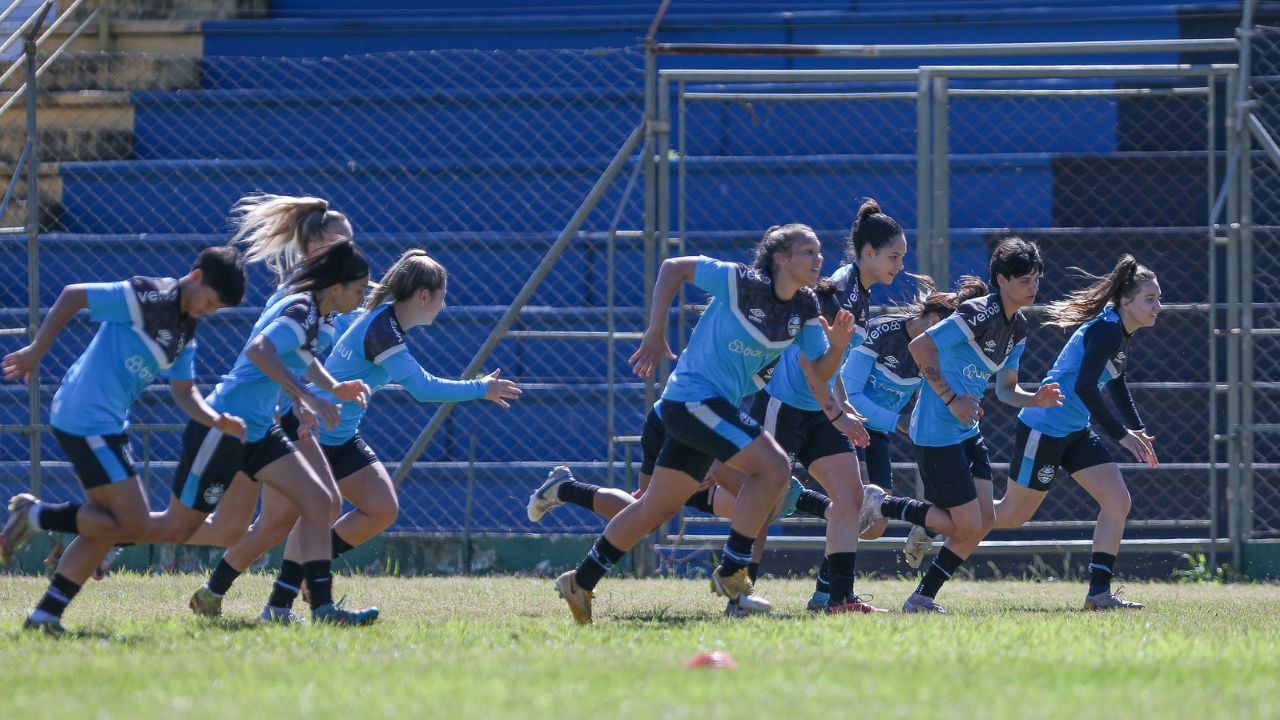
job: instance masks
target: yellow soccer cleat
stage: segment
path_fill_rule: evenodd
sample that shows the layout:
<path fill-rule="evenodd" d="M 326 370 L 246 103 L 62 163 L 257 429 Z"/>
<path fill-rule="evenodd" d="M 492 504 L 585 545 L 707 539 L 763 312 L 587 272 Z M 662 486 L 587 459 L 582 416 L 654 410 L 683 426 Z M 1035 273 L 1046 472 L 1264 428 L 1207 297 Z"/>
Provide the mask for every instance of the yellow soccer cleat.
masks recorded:
<path fill-rule="evenodd" d="M 581 588 L 576 581 L 576 570 L 571 570 L 560 575 L 555 584 L 556 589 L 560 597 L 567 603 L 576 622 L 583 625 L 592 624 L 592 603 L 594 596 L 593 592 Z"/>
<path fill-rule="evenodd" d="M 736 603 L 741 609 L 751 613 L 768 613 L 772 607 L 768 600 L 755 594 L 753 584 L 745 567 L 728 576 L 722 575 L 722 567 L 717 567 L 710 578 L 712 592 L 723 596 Z"/>

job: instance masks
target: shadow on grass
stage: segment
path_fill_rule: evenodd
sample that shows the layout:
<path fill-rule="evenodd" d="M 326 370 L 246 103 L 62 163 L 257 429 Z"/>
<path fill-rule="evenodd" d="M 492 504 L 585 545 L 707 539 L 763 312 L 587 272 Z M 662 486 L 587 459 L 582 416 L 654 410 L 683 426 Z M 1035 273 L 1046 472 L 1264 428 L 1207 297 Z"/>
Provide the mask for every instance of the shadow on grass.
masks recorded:
<path fill-rule="evenodd" d="M 673 627 L 680 627 L 696 623 L 751 621 L 754 617 L 766 620 L 792 620 L 799 616 L 782 613 L 770 613 L 741 618 L 728 618 L 721 614 L 710 614 L 694 611 L 674 611 L 667 608 L 645 612 L 635 612 L 620 614 L 610 614 L 607 619 L 612 623 L 639 626 L 662 625 Z"/>

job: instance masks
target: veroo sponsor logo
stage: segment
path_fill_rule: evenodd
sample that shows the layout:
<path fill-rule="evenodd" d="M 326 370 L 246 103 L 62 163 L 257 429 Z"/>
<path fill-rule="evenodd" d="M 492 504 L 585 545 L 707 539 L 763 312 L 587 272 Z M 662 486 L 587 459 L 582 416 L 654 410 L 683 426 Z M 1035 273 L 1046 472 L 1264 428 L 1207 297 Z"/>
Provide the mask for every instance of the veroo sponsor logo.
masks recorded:
<path fill-rule="evenodd" d="M 155 303 L 164 302 L 172 299 L 175 292 L 164 292 L 152 290 L 139 293 L 139 299 L 145 303 Z"/>

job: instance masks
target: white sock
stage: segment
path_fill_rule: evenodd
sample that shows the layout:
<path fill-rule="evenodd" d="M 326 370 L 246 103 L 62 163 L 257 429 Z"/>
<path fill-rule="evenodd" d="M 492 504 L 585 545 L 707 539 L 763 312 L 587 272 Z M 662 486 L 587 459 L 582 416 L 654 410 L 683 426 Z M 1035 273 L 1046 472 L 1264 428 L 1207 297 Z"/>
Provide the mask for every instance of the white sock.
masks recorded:
<path fill-rule="evenodd" d="M 35 622 L 44 622 L 59 621 L 60 618 L 46 611 L 34 609 L 29 616 L 29 619 Z"/>

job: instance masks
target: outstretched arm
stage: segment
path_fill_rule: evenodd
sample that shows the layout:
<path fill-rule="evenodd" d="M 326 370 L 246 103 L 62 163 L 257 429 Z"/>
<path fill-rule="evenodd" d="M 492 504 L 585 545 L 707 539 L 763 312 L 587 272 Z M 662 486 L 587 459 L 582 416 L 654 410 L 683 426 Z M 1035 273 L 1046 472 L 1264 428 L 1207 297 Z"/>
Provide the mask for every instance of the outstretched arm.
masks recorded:
<path fill-rule="evenodd" d="M 63 289 L 38 330 L 31 344 L 5 356 L 2 363 L 4 379 L 27 381 L 51 346 L 54 339 L 76 313 L 87 306 L 88 300 L 85 284 L 66 285 Z"/>

